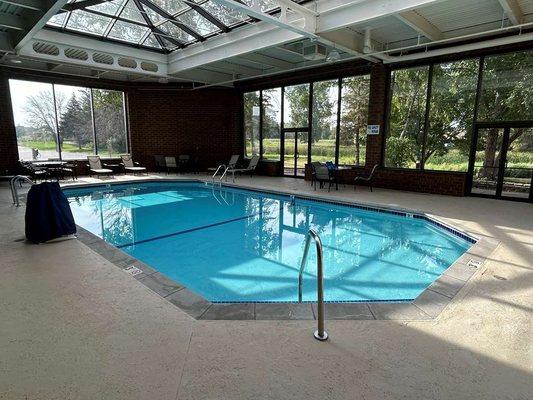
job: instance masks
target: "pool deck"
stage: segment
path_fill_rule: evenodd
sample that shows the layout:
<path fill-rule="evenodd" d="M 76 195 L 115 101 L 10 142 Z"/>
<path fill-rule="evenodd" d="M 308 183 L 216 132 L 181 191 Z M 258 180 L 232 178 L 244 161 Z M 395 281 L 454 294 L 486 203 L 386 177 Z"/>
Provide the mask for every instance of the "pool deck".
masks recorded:
<path fill-rule="evenodd" d="M 334 199 L 368 203 L 422 211 L 467 232 L 500 244 L 436 318 L 428 320 L 326 320 L 326 326 L 331 338 L 323 343 L 313 339 L 315 320 L 270 320 L 254 321 L 196 320 L 161 297 L 78 240 L 71 240 L 35 246 L 24 242 L 24 207 L 14 208 L 5 182 L 0 189 L 0 214 L 2 254 L 0 264 L 0 399 L 336 399 L 530 399 L 533 388 L 533 204 L 475 198 L 459 198 L 377 189 L 372 194 L 367 188 L 340 187 L 339 191 L 320 190 L 319 195 Z M 245 186 L 312 195 L 316 194 L 306 181 L 289 178 L 241 177 L 236 182 Z M 79 182 L 102 182 L 98 179 L 83 178 Z M 109 181 L 124 180 L 123 175 Z"/>

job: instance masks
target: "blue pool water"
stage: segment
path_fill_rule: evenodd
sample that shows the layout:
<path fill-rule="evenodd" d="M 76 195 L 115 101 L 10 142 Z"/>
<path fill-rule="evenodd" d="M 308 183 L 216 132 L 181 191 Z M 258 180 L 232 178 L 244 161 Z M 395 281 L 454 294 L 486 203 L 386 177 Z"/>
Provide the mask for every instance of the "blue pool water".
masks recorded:
<path fill-rule="evenodd" d="M 199 182 L 148 182 L 65 190 L 77 224 L 193 291 L 214 302 L 260 301 L 265 302 L 297 301 L 299 265 L 301 261 L 306 233 L 311 228 L 317 231 L 324 245 L 325 301 L 385 301 L 414 299 L 468 249 L 471 243 L 448 232 L 425 220 L 346 206 L 296 198 L 294 206 L 288 196 L 229 188 L 214 189 Z M 304 301 L 316 301 L 316 254 L 312 246 L 304 278 Z"/>

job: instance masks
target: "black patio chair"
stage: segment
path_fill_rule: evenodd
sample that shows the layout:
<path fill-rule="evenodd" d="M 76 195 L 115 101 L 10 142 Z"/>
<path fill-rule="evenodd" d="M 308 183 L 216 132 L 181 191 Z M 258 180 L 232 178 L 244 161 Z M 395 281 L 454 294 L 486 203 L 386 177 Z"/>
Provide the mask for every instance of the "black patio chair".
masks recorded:
<path fill-rule="evenodd" d="M 378 167 L 377 163 L 372 169 L 369 175 L 362 174 L 354 178 L 354 192 L 356 189 L 356 185 L 360 182 L 364 182 L 370 187 L 370 191 L 373 192 L 372 183 L 374 176 L 374 174 Z"/>
<path fill-rule="evenodd" d="M 314 185 L 316 191 L 316 183 L 319 182 L 319 188 L 323 188 L 325 183 L 329 184 L 328 185 L 328 192 L 330 192 L 331 187 L 334 183 L 338 191 L 338 185 L 336 177 L 336 174 L 324 165 L 318 165 L 315 170 L 316 171 Z"/>

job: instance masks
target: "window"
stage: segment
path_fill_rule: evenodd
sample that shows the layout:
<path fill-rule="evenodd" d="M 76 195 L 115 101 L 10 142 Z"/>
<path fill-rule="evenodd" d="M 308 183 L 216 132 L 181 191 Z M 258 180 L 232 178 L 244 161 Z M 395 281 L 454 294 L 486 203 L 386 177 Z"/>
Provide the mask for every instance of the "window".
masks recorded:
<path fill-rule="evenodd" d="M 336 138 L 338 114 L 338 80 L 329 80 L 328 81 L 314 82 L 313 87 L 312 133 L 311 156 L 311 162 L 322 162 L 331 161 L 335 162 L 336 146 Z"/>
<path fill-rule="evenodd" d="M 284 119 L 283 124 L 284 128 L 307 128 L 309 125 L 309 117 L 308 113 L 309 109 L 309 84 L 308 84 L 285 87 L 284 92 Z"/>
<path fill-rule="evenodd" d="M 389 128 L 385 150 L 385 163 L 386 167 L 405 168 L 421 168 L 422 144 L 423 140 L 429 67 L 424 67 L 405 69 L 393 71 L 391 78 L 391 94 Z"/>
<path fill-rule="evenodd" d="M 113 157 L 127 152 L 127 139 L 125 123 L 124 97 L 122 92 L 109 90 L 95 89 L 92 91 L 93 101 L 96 139 L 97 153 L 102 156 Z"/>
<path fill-rule="evenodd" d="M 107 158 L 128 152 L 127 133 L 125 122 L 124 92 L 15 80 L 9 80 L 20 160 L 57 159 L 84 159 L 88 155 L 97 153 Z"/>
<path fill-rule="evenodd" d="M 424 170 L 467 171 L 469 155 L 472 121 L 474 112 L 479 64 L 477 59 L 471 59 L 449 63 L 437 64 L 433 66 L 429 112 L 428 128 L 424 147 L 425 155 L 423 162 Z"/>
<path fill-rule="evenodd" d="M 365 164 L 366 148 L 366 131 L 368 120 L 368 108 L 370 88 L 370 76 L 367 75 L 345 78 L 342 81 L 341 114 L 339 142 L 339 164 L 343 164 L 361 166 Z"/>
<path fill-rule="evenodd" d="M 274 89 L 263 90 L 262 95 L 262 102 L 263 112 L 262 116 L 263 120 L 262 124 L 263 158 L 269 160 L 280 160 L 280 140 L 281 118 L 281 88 L 276 88 Z"/>
<path fill-rule="evenodd" d="M 260 117 L 260 94 L 259 90 L 254 92 L 249 92 L 244 94 L 244 121 L 245 143 L 245 156 L 248 157 L 259 154 L 260 136 L 259 131 L 260 123 L 259 125 Z"/>
<path fill-rule="evenodd" d="M 78 87 L 55 85 L 56 102 L 58 106 L 59 132 L 61 147 L 61 155 L 62 159 L 77 159 L 84 158 L 88 155 L 94 154 L 94 136 L 92 120 L 91 101 L 91 89 Z"/>
<path fill-rule="evenodd" d="M 531 83 L 533 79 L 533 51 L 526 51 L 499 55 L 489 56 L 484 58 L 482 85 L 479 105 L 478 120 L 483 121 L 522 120 L 533 120 L 533 89 Z"/>

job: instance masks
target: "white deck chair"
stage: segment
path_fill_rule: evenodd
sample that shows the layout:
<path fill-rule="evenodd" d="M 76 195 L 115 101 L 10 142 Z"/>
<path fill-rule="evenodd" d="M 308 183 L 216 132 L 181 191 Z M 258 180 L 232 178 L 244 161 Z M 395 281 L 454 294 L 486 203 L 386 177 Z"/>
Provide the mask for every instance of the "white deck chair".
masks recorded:
<path fill-rule="evenodd" d="M 125 172 L 133 172 L 133 174 L 138 173 L 145 172 L 146 168 L 141 166 L 137 163 L 134 163 L 130 154 L 126 154 L 120 156 L 122 160 L 122 164 L 124 168 Z"/>
<path fill-rule="evenodd" d="M 88 162 L 88 166 L 91 174 L 93 173 L 97 175 L 111 175 L 115 172 L 112 170 L 107 168 L 103 168 L 102 165 L 101 161 L 99 156 L 95 155 L 93 156 L 87 156 Z"/>
<path fill-rule="evenodd" d="M 247 167 L 248 168 L 229 168 L 227 172 L 231 172 L 232 174 L 232 179 L 234 183 L 235 181 L 235 173 L 250 173 L 250 176 L 252 176 L 258 164 L 260 158 L 258 155 L 254 155 L 251 159 Z M 227 176 L 226 174 L 226 178 L 227 180 Z"/>

